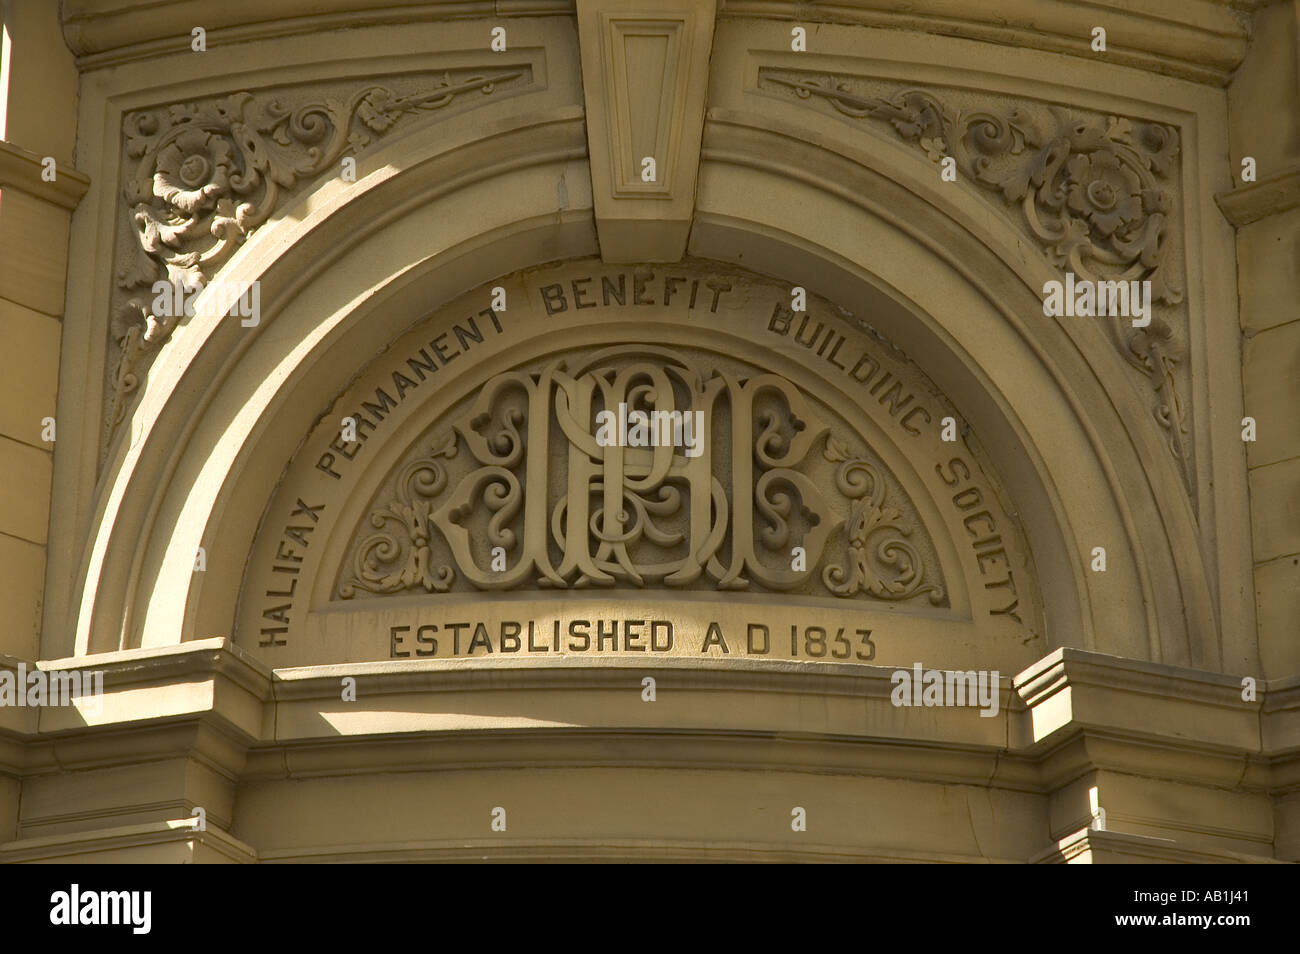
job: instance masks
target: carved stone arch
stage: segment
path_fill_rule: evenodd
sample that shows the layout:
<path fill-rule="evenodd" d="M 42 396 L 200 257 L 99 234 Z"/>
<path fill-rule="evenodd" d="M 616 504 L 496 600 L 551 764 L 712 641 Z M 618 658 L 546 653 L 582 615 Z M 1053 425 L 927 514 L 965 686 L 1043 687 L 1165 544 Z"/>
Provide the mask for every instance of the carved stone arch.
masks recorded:
<path fill-rule="evenodd" d="M 663 626 L 656 652 L 699 657 L 712 620 L 722 620 L 734 659 L 752 627 L 775 645 L 755 654 L 771 659 L 850 659 L 848 642 L 806 652 L 787 648 L 793 628 L 838 636 L 877 632 L 877 643 L 853 648 L 852 659 L 908 665 L 916 658 L 941 658 L 957 668 L 991 665 L 1016 671 L 1045 651 L 1033 562 L 992 467 L 974 441 L 941 439 L 944 418 L 965 432 L 961 415 L 905 356 L 827 303 L 813 299 L 796 315 L 786 284 L 708 262 L 622 267 L 576 260 L 492 281 L 511 305 L 494 313 L 489 285 L 460 297 L 386 347 L 332 402 L 300 447 L 268 505 L 248 560 L 234 639 L 269 665 L 281 667 L 411 656 L 549 657 L 586 639 L 563 628 L 613 616 Z M 674 447 L 602 447 L 596 415 L 621 404 L 695 414 L 700 431 L 683 427 Z M 534 626 L 546 630 L 537 646 L 498 648 Z M 445 634 L 459 616 L 478 621 L 466 633 Z M 444 633 L 417 648 L 414 633 Z M 792 546 L 803 547 L 803 566 L 792 565 Z M 503 563 L 490 568 L 494 544 Z M 473 633 L 480 651 L 465 650 Z"/>
<path fill-rule="evenodd" d="M 226 280 L 262 282 L 264 323 L 251 332 L 230 321 L 189 328 L 141 401 L 148 427 L 111 458 L 95 534 L 78 582 L 77 652 L 164 644 L 234 632 L 233 608 L 255 527 L 229 501 L 268 498 L 286 463 L 283 448 L 299 438 L 358 359 L 469 287 L 521 268 L 596 253 L 580 113 L 560 108 L 548 114 L 520 116 L 453 141 L 426 131 L 376 153 L 353 190 L 304 195 L 274 228 L 254 237 L 221 270 Z M 1086 359 L 1105 344 L 1054 324 L 1032 322 L 1034 263 L 1016 254 L 1016 238 L 960 195 L 941 195 L 934 184 L 914 182 L 911 196 L 894 181 L 912 174 L 854 144 L 834 143 L 768 114 L 733 121 L 717 114 L 708 121 L 691 252 L 701 258 L 735 262 L 821 293 L 924 359 L 925 369 L 966 407 L 981 443 L 1011 461 L 1006 479 L 1045 582 L 1048 645 L 1082 646 L 1164 661 L 1207 663 L 1217 654 L 1213 617 L 1189 506 L 1157 490 L 1171 486 L 1169 467 L 1157 461 L 1156 440 L 1135 423 L 1146 415 L 1124 387 L 1107 388 L 1103 361 Z M 794 162 L 763 170 L 764 136 L 808 140 Z M 794 221 L 769 222 L 752 196 L 780 189 L 803 214 Z M 1087 576 L 1083 556 L 1098 537 L 1114 550 L 1105 582 Z M 494 218 L 458 214 L 459 234 L 440 234 L 440 225 L 488 194 L 510 196 L 509 203 L 483 201 Z M 875 261 L 859 235 L 909 236 Z M 206 544 L 211 554 L 206 574 L 190 572 L 193 551 Z M 990 347 L 1005 350 L 998 379 L 985 370 Z M 1050 357 L 1044 340 L 1070 346 Z M 967 261 L 988 265 L 977 278 Z"/>

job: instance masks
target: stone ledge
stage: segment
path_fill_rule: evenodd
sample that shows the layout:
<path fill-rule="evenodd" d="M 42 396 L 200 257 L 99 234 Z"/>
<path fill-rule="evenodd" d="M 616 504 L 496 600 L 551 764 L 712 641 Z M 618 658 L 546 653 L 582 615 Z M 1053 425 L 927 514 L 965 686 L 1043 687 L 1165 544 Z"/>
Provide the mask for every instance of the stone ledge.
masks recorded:
<path fill-rule="evenodd" d="M 1024 745 L 1035 748 L 1047 743 L 1057 731 L 1081 726 L 1180 745 L 1189 743 L 1211 749 L 1263 755 L 1264 679 L 1259 682 L 1256 702 L 1243 702 L 1241 677 L 1069 648 L 1059 648 L 1016 676 L 1014 684 L 1029 714 L 1027 728 L 1032 734 Z M 1122 715 L 1117 697 L 1134 699 L 1145 717 L 1139 725 Z M 1213 732 L 1206 724 L 1206 719 L 1217 726 Z"/>
<path fill-rule="evenodd" d="M 1300 165 L 1236 188 L 1216 194 L 1215 200 L 1226 219 L 1237 229 L 1272 215 L 1300 206 Z"/>
<path fill-rule="evenodd" d="M 210 824 L 201 832 L 195 830 L 193 818 L 181 819 L 30 838 L 0 844 L 0 864 L 44 862 L 119 863 L 131 861 L 128 853 L 134 849 L 154 849 L 163 846 L 175 849 L 178 862 L 192 862 L 203 849 L 220 856 L 217 860 L 239 863 L 252 863 L 258 861 L 255 849 Z"/>
<path fill-rule="evenodd" d="M 1157 837 L 1095 832 L 1064 838 L 1034 860 L 1235 862 L 1271 860 L 1248 855 L 1258 830 L 1223 828 L 1223 804 L 1268 802 L 1296 784 L 1297 757 L 1261 753 L 1258 738 L 1242 732 L 1266 719 L 1267 683 L 1256 703 L 1243 703 L 1234 677 L 1062 648 L 1003 683 L 1002 706 L 995 720 L 958 708 L 896 708 L 890 704 L 890 667 L 750 661 L 702 670 L 693 660 L 663 660 L 651 667 L 639 660 L 387 661 L 274 671 L 221 637 L 157 649 L 139 649 L 57 661 L 61 667 L 104 670 L 107 713 L 121 700 L 120 717 L 96 724 L 0 734 L 8 776 L 50 787 L 49 804 L 25 822 L 30 837 L 44 824 L 61 833 L 19 839 L 0 850 L 0 860 L 136 860 L 149 851 L 176 860 L 256 861 L 469 860 L 483 855 L 470 843 L 364 844 L 281 850 L 264 856 L 214 829 L 214 815 L 226 811 L 210 792 L 262 791 L 277 783 L 351 784 L 392 772 L 452 779 L 527 767 L 546 777 L 587 769 L 743 773 L 749 778 L 822 777 L 872 784 L 899 782 L 996 790 L 1008 797 L 1047 796 L 1072 830 L 1079 785 L 1130 782 L 1140 788 L 1198 786 L 1213 805 L 1193 818 L 1138 810 L 1123 786 L 1110 804 L 1115 820 L 1172 832 L 1187 830 L 1192 847 Z M 56 802 L 83 770 L 106 769 L 145 778 L 159 760 L 175 760 L 179 778 L 209 780 L 165 795 L 149 787 L 151 802 L 64 812 Z M 709 846 L 667 843 L 644 846 L 665 859 L 784 860 L 790 850 L 764 843 Z M 1003 861 L 976 856 L 923 858 L 904 849 L 814 845 L 807 858 L 840 852 L 846 860 Z M 569 849 L 554 840 L 500 848 L 500 859 L 564 856 Z M 207 842 L 169 818 L 195 802 L 209 806 Z M 647 671 L 661 679 L 658 706 L 639 703 L 639 679 Z M 1298 680 L 1282 681 L 1268 712 L 1289 713 Z M 358 678 L 358 703 L 341 703 L 338 682 L 345 674 Z M 185 686 L 187 705 L 164 709 L 159 700 Z M 1036 716 L 1052 725 L 1046 737 L 1032 735 Z M 570 847 L 575 858 L 588 848 L 580 839 Z M 683 705 L 663 705 L 670 690 Z"/>
<path fill-rule="evenodd" d="M 840 0 L 827 6 L 795 0 L 722 0 L 719 16 L 766 18 L 813 23 L 842 23 L 903 29 L 1090 58 L 1214 85 L 1224 85 L 1245 56 L 1249 37 L 1246 17 L 1221 0 L 1159 4 L 1160 12 L 1115 0 L 1084 3 L 1077 0 L 1005 0 L 967 4 L 943 0 Z M 1107 50 L 1104 54 L 1091 51 L 1091 28 L 1102 25 L 1107 31 Z"/>
<path fill-rule="evenodd" d="M 68 210 L 74 210 L 90 186 L 89 177 L 73 168 L 70 163 L 58 162 L 56 166 L 56 178 L 52 183 L 42 179 L 42 157 L 13 144 L 0 140 L 0 189 L 15 188 L 40 199 Z"/>
<path fill-rule="evenodd" d="M 62 5 L 63 36 L 82 70 L 189 50 L 192 28 L 202 26 L 208 33 L 208 45 L 300 35 L 305 33 L 402 23 L 574 15 L 574 0 L 466 0 L 449 2 L 432 0 L 278 0 L 274 5 L 261 0 L 226 0 L 217 6 L 206 0 L 172 0 L 162 6 L 154 0 L 70 0 Z"/>
<path fill-rule="evenodd" d="M 1033 864 L 1055 864 L 1085 861 L 1095 864 L 1116 863 L 1244 864 L 1281 864 L 1286 862 L 1264 856 L 1228 851 L 1213 851 L 1182 847 L 1172 840 L 1149 836 L 1102 830 L 1083 829 L 1060 840 L 1053 846 L 1028 861 Z"/>
<path fill-rule="evenodd" d="M 263 852 L 258 859 L 264 863 L 361 862 L 576 861 L 630 861 L 640 863 L 710 862 L 773 863 L 811 862 L 884 863 L 888 862 L 1015 864 L 1019 859 L 921 851 L 847 848 L 839 844 L 818 844 L 802 850 L 777 844 L 651 840 L 567 839 L 518 839 L 503 847 L 499 840 L 466 839 L 453 841 L 412 841 L 399 848 L 389 844 L 357 844 L 308 849 L 285 849 Z"/>
<path fill-rule="evenodd" d="M 1286 745 L 1300 698 L 1300 679 L 1260 684 L 1258 701 L 1242 702 L 1237 677 L 1062 648 L 1002 684 L 997 717 L 983 718 L 969 707 L 895 707 L 890 703 L 892 667 L 747 661 L 701 669 L 694 660 L 642 660 L 390 661 L 273 671 L 225 638 L 216 637 L 173 646 L 38 662 L 39 668 L 104 672 L 104 705 L 94 716 L 73 707 L 42 709 L 39 722 L 11 720 L 0 732 L 6 772 L 18 776 L 112 763 L 112 752 L 135 759 L 203 750 L 203 757 L 238 777 L 246 767 L 255 775 L 326 774 L 403 762 L 436 737 L 447 754 L 434 762 L 445 766 L 454 740 L 464 740 L 480 763 L 510 738 L 583 746 L 599 735 L 633 745 L 648 738 L 707 749 L 710 738 L 780 740 L 808 747 L 803 760 L 856 774 L 877 769 L 907 750 L 945 753 L 934 775 L 969 781 L 999 776 L 999 784 L 1025 790 L 1050 791 L 1077 760 L 1060 755 L 1073 739 L 1091 739 L 1083 761 L 1095 765 L 1100 752 L 1120 771 L 1134 771 L 1132 752 L 1165 753 L 1150 764 L 1152 773 L 1222 785 L 1229 776 L 1254 791 L 1294 787 L 1300 767 L 1295 745 Z M 686 709 L 638 708 L 640 679 L 650 672 L 660 678 L 660 690 L 681 693 Z M 359 679 L 359 702 L 341 702 L 339 682 L 345 675 Z"/>

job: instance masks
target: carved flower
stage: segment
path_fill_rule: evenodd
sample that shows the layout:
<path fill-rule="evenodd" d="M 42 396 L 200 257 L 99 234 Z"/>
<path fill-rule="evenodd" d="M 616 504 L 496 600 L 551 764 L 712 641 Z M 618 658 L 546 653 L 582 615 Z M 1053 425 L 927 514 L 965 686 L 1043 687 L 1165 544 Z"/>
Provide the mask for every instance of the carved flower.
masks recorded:
<path fill-rule="evenodd" d="M 1142 188 L 1138 175 L 1111 152 L 1099 151 L 1089 154 L 1072 155 L 1068 162 L 1068 205 L 1074 211 L 1084 216 L 1103 235 L 1110 236 L 1121 226 L 1128 226 L 1142 215 Z"/>
<path fill-rule="evenodd" d="M 222 136 L 199 128 L 189 128 L 159 151 L 156 161 L 154 179 L 154 194 L 175 208 L 189 215 L 209 206 L 215 196 L 228 191 L 230 173 L 234 164 L 234 152 L 231 142 Z"/>
<path fill-rule="evenodd" d="M 396 123 L 401 111 L 392 92 L 383 88 L 376 88 L 367 92 L 358 104 L 356 115 L 368 128 L 377 133 L 385 132 Z"/>

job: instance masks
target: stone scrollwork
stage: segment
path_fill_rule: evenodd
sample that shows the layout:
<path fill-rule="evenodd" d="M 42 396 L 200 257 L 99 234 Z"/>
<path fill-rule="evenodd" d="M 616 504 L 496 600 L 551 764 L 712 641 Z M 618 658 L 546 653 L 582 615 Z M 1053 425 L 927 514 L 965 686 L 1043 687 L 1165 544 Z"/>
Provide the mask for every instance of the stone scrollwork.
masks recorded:
<path fill-rule="evenodd" d="M 1170 221 L 1176 206 L 1173 178 L 1180 147 L 1179 132 L 1172 126 L 1114 116 L 1093 116 L 1045 104 L 1023 103 L 1001 109 L 957 108 L 924 88 L 890 89 L 862 78 L 776 68 L 761 69 L 759 87 L 783 91 L 799 100 L 824 102 L 843 116 L 886 123 L 897 135 L 921 148 L 934 163 L 951 156 L 963 175 L 1016 210 L 1019 225 L 1037 241 L 1053 265 L 1089 281 L 1150 281 L 1151 300 L 1172 307 L 1183 301 Z M 1104 324 L 1122 357 L 1148 377 L 1157 394 L 1153 412 L 1190 488 L 1191 474 L 1187 416 L 1176 373 L 1185 351 L 1173 326 L 1157 314 L 1146 329 L 1110 320 Z"/>
<path fill-rule="evenodd" d="M 395 496 L 386 506 L 370 515 L 370 524 L 379 531 L 364 538 L 355 551 L 352 581 L 342 586 L 339 596 L 350 599 L 358 588 L 378 594 L 422 587 L 427 591 L 446 592 L 455 575 L 449 566 L 441 565 L 434 569 L 429 542 L 429 519 L 433 500 L 447 487 L 447 471 L 438 458 L 448 459 L 457 456 L 455 437 L 450 437 L 431 450 L 430 454 L 405 465 L 398 477 Z"/>
<path fill-rule="evenodd" d="M 358 154 L 405 117 L 440 110 L 462 96 L 483 96 L 530 81 L 530 69 L 450 70 L 437 77 L 394 80 L 393 87 L 371 85 L 339 98 L 302 93 L 258 94 L 242 91 L 227 96 L 128 113 L 123 120 L 126 178 L 122 193 L 128 208 L 132 241 L 125 243 L 115 277 L 120 291 L 113 307 L 112 336 L 120 351 L 111 375 L 104 439 L 110 439 L 153 354 L 167 341 L 177 323 L 177 316 L 154 314 L 151 287 L 162 279 L 177 288 L 199 288 L 280 205 L 284 197 L 346 156 Z"/>
<path fill-rule="evenodd" d="M 850 456 L 826 412 L 781 375 L 707 370 L 701 360 L 664 347 L 635 345 L 609 348 L 580 359 L 555 361 L 538 371 L 511 371 L 487 380 L 465 410 L 452 418 L 436 450 L 401 465 L 372 506 L 364 528 L 354 533 L 336 590 L 337 598 L 406 591 L 493 590 L 524 588 L 655 587 L 790 592 L 901 601 L 926 593 L 935 606 L 946 601 L 933 550 L 904 539 L 922 525 L 899 490 L 889 491 L 882 465 L 865 455 Z M 601 415 L 616 412 L 631 421 L 643 414 L 659 436 L 613 444 L 601 439 Z M 819 568 L 839 539 L 849 562 Z M 453 475 L 444 466 L 454 457 L 461 465 Z"/>
<path fill-rule="evenodd" d="M 851 455 L 846 444 L 829 436 L 823 453 L 826 459 L 840 464 L 835 476 L 836 486 L 843 495 L 853 501 L 851 514 L 845 526 L 849 557 L 845 565 L 831 564 L 824 569 L 823 579 L 828 589 L 840 596 L 852 596 L 862 589 L 879 598 L 896 600 L 906 599 L 919 593 L 928 593 L 931 604 L 939 605 L 945 597 L 942 586 L 931 584 L 922 585 L 923 569 L 921 557 L 914 546 L 905 539 L 909 532 L 898 524 L 901 514 L 897 509 L 884 506 L 885 486 L 879 470 L 866 459 Z M 888 579 L 888 567 L 898 572 Z M 868 546 L 872 538 L 877 538 L 874 549 Z"/>

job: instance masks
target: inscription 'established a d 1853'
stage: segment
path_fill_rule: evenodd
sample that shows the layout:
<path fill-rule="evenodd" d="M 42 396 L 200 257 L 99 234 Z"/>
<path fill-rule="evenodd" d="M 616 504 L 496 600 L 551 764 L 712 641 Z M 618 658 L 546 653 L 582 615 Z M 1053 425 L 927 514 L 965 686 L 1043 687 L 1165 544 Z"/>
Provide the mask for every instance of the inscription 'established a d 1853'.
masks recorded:
<path fill-rule="evenodd" d="M 789 625 L 788 644 L 780 626 L 775 634 L 767 623 L 744 622 L 742 637 L 736 624 L 708 620 L 702 636 L 683 640 L 670 619 L 557 619 L 549 621 L 505 620 L 496 625 L 483 622 L 414 623 L 390 626 L 390 658 L 451 658 L 521 654 L 536 655 L 559 654 L 569 655 L 643 653 L 677 655 L 730 655 L 796 659 L 803 658 L 866 662 L 875 659 L 876 648 L 871 629 L 858 626 Z"/>

